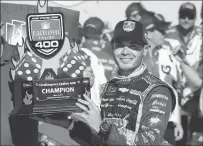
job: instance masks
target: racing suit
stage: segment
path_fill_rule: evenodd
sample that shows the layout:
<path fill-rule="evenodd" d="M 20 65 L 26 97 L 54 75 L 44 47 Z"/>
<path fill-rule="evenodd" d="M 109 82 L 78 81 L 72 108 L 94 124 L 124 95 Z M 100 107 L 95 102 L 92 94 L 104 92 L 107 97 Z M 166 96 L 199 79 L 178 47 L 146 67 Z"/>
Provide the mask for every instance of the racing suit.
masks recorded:
<path fill-rule="evenodd" d="M 81 45 L 81 48 L 86 48 L 93 52 L 98 58 L 102 64 L 104 68 L 105 72 L 106 79 L 108 80 L 112 77 L 112 73 L 116 66 L 113 55 L 112 54 L 112 49 L 110 49 L 110 44 L 105 42 L 106 41 L 100 40 L 86 39 L 85 42 L 84 41 Z"/>
<path fill-rule="evenodd" d="M 169 117 L 171 113 L 174 108 L 175 102 L 175 91 L 165 83 L 160 80 L 149 73 L 144 64 L 141 71 L 133 73 L 127 77 L 117 76 L 102 86 L 101 93 L 101 115 L 103 119 L 112 123 L 112 127 L 109 134 L 107 143 L 110 145 L 160 145 L 164 141 L 163 138 L 168 122 Z M 92 131 L 90 132 L 87 127 L 85 129 L 89 132 L 85 132 L 86 136 L 81 136 L 78 130 L 82 128 L 82 124 L 76 123 L 70 134 L 71 137 L 76 140 L 81 139 L 86 140 L 86 143 L 93 145 L 100 144 L 100 140 L 99 136 Z"/>
<path fill-rule="evenodd" d="M 176 65 L 172 62 L 176 61 L 172 54 L 170 50 L 166 45 L 161 45 L 163 46 L 158 46 L 153 49 L 151 55 L 147 54 L 149 55 L 145 56 L 144 61 L 147 66 L 147 68 L 153 75 L 172 86 L 173 82 L 176 81 L 177 81 L 177 74 Z M 169 119 L 169 121 L 166 132 L 164 137 L 169 143 L 174 145 L 175 144 L 174 129 L 175 124 L 179 123 L 180 125 L 181 123 L 180 107 L 179 105 L 178 96 L 176 96 L 176 103 L 177 103 L 174 110 L 171 115 Z"/>

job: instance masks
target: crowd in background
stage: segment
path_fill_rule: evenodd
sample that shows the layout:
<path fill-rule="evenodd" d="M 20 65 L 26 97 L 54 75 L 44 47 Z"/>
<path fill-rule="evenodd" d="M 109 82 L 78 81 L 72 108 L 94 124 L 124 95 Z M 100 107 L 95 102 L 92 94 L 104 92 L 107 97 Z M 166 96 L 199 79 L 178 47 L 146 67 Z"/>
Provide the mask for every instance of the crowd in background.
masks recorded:
<path fill-rule="evenodd" d="M 128 6 L 125 12 L 127 20 L 131 20 L 140 21 L 144 26 L 146 30 L 146 36 L 150 46 L 148 55 L 144 59 L 144 63 L 146 64 L 148 69 L 152 74 L 171 85 L 178 93 L 178 100 L 179 106 L 178 110 L 174 112 L 169 120 L 168 126 L 164 138 L 173 145 L 203 145 L 203 125 L 202 110 L 203 106 L 202 101 L 202 95 L 200 96 L 202 88 L 202 71 L 203 67 L 202 50 L 202 23 L 197 26 L 195 25 L 195 21 L 198 14 L 197 14 L 195 5 L 191 3 L 184 3 L 180 6 L 179 13 L 179 24 L 175 26 L 171 26 L 171 22 L 166 22 L 162 14 L 158 14 L 155 12 L 148 11 L 141 3 L 134 2 Z M 79 36 L 76 40 L 81 49 L 86 49 L 92 52 L 99 60 L 103 66 L 105 75 L 107 81 L 112 78 L 117 67 L 112 54 L 111 39 L 113 31 L 105 25 L 105 24 L 99 17 L 92 17 L 85 21 L 83 25 L 79 24 Z M 203 15 L 201 11 L 201 19 Z"/>

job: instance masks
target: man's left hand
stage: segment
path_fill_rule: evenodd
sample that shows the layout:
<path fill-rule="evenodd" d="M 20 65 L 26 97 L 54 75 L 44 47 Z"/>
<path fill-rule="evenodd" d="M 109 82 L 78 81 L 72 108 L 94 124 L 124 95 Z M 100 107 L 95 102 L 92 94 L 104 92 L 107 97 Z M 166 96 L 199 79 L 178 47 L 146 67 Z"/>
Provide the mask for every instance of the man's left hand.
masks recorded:
<path fill-rule="evenodd" d="M 97 132 L 99 132 L 100 126 L 101 122 L 102 124 L 102 119 L 100 114 L 100 110 L 99 109 L 91 99 L 85 94 L 84 95 L 85 100 L 81 99 L 78 99 L 78 102 L 75 104 L 85 112 L 81 113 L 75 113 L 71 115 L 71 117 L 74 121 L 74 118 L 79 117 L 76 119 L 84 119 L 86 124 L 88 124 L 91 128 Z"/>
<path fill-rule="evenodd" d="M 182 139 L 183 137 L 184 132 L 181 124 L 180 123 L 176 123 L 175 130 L 174 128 L 175 131 L 174 132 L 175 140 L 178 141 Z"/>

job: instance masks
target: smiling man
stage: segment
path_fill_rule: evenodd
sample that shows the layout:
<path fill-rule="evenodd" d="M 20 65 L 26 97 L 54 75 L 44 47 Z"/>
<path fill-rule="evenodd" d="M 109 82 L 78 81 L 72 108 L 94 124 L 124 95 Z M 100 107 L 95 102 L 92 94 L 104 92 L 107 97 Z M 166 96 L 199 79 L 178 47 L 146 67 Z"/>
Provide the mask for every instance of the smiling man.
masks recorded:
<path fill-rule="evenodd" d="M 171 112 L 174 108 L 175 102 L 175 91 L 166 84 L 149 73 L 144 63 L 143 65 L 143 57 L 147 54 L 148 50 L 147 35 L 144 30 L 143 25 L 139 22 L 131 20 L 127 20 L 125 21 L 121 21 L 116 25 L 111 43 L 116 63 L 118 67 L 117 75 L 103 86 L 101 93 L 101 114 L 98 109 L 88 97 L 85 97 L 86 100 L 78 100 L 77 106 L 79 106 L 85 113 L 76 114 L 85 119 L 86 123 L 95 133 L 90 136 L 92 136 L 91 140 L 95 140 L 95 136 L 100 138 L 100 144 L 117 145 L 160 145 L 164 141 L 163 138 Z M 72 130 L 71 133 L 77 129 L 76 124 Z M 95 141 L 87 142 L 87 143 L 95 145 Z M 87 108 L 83 105 L 86 105 L 90 108 Z"/>
<path fill-rule="evenodd" d="M 111 42 L 114 56 L 118 67 L 117 75 L 111 80 L 102 86 L 100 95 L 101 99 L 101 111 L 87 95 L 84 95 L 85 100 L 79 99 L 76 105 L 81 108 L 84 112 L 80 113 L 72 114 L 71 117 L 73 121 L 80 120 L 70 127 L 67 121 L 63 126 L 60 122 L 56 122 L 56 120 L 50 119 L 46 122 L 62 126 L 69 129 L 71 138 L 72 138 L 83 145 L 87 144 L 94 145 L 160 145 L 165 142 L 163 138 L 171 112 L 173 111 L 175 103 L 175 98 L 176 92 L 165 83 L 150 74 L 143 63 L 143 57 L 148 53 L 148 45 L 143 25 L 139 22 L 131 20 L 124 20 L 126 21 L 121 21 L 115 26 L 113 37 Z"/>

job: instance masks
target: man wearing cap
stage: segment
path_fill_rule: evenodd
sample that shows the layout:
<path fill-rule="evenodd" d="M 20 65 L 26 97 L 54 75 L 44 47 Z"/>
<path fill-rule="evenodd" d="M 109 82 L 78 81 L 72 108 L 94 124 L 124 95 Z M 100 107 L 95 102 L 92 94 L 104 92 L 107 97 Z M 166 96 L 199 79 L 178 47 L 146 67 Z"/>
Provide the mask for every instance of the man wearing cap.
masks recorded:
<path fill-rule="evenodd" d="M 72 114 L 71 117 L 73 121 L 78 120 L 84 122 L 75 122 L 73 127 L 71 123 L 71 129 L 68 125 L 64 126 L 70 130 L 70 136 L 78 142 L 84 141 L 88 144 L 93 145 L 160 145 L 164 141 L 163 138 L 167 125 L 169 117 L 175 106 L 176 100 L 175 101 L 176 92 L 165 83 L 149 73 L 144 63 L 143 65 L 143 58 L 147 53 L 149 47 L 146 38 L 146 34 L 144 30 L 143 25 L 139 22 L 131 20 L 125 20 L 117 23 L 115 28 L 112 40 L 112 46 L 113 52 L 118 68 L 117 75 L 101 87 L 101 111 L 88 96 L 84 95 L 85 100 L 79 99 L 76 105 L 85 112 Z"/>
<path fill-rule="evenodd" d="M 169 48 L 167 48 L 164 44 L 164 38 L 165 32 L 168 28 L 170 26 L 171 22 L 166 22 L 164 17 L 160 14 L 154 14 L 154 16 L 151 16 L 151 14 L 145 13 L 140 21 L 145 27 L 147 31 L 148 35 L 148 41 L 151 47 L 149 48 L 149 52 L 144 59 L 144 61 L 146 64 L 149 71 L 150 72 L 157 77 L 162 80 L 166 82 L 172 86 L 172 82 L 177 79 L 176 68 L 176 66 L 171 62 L 172 58 L 174 60 L 173 56 Z M 164 137 L 170 144 L 175 145 L 175 140 L 179 140 L 182 139 L 183 135 L 183 130 L 181 124 L 181 120 L 180 109 L 179 104 L 176 104 L 176 106 L 169 120 L 169 121 L 166 132 Z M 178 98 L 176 98 L 176 102 L 178 103 Z"/>
<path fill-rule="evenodd" d="M 87 50 L 93 52 L 98 58 L 102 64 L 104 68 L 105 74 L 106 79 L 108 80 L 110 79 L 112 75 L 112 71 L 113 71 L 116 65 L 114 60 L 110 44 L 106 41 L 105 41 L 101 38 L 103 30 L 104 30 L 104 22 L 100 19 L 97 17 L 90 17 L 84 24 L 83 28 L 84 38 L 85 38 L 83 43 L 81 45 L 81 49 L 83 50 Z"/>
<path fill-rule="evenodd" d="M 176 88 L 179 93 L 180 100 L 180 104 L 182 108 L 182 124 L 184 131 L 184 136 L 182 140 L 181 139 L 181 144 L 186 144 L 188 132 L 188 126 L 187 120 L 188 122 L 188 116 L 191 117 L 191 115 L 195 115 L 198 111 L 198 105 L 199 93 L 195 92 L 193 92 L 199 88 L 199 87 L 194 80 L 193 76 L 188 76 L 188 68 L 192 67 L 195 72 L 199 68 L 201 57 L 202 47 L 202 33 L 200 28 L 196 26 L 195 27 L 196 13 L 196 8 L 194 4 L 188 2 L 181 4 L 179 11 L 179 24 L 176 26 L 170 28 L 166 33 L 166 39 L 165 39 L 168 44 L 165 45 L 168 46 L 172 52 L 175 58 L 175 62 L 174 62 L 177 66 L 177 71 L 178 81 L 173 85 L 176 85 Z"/>

